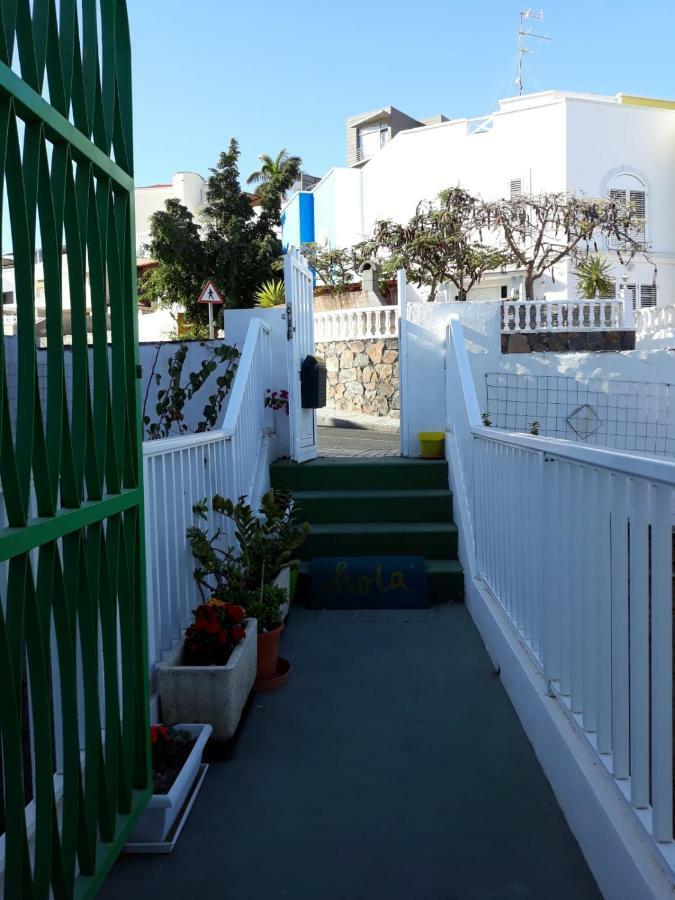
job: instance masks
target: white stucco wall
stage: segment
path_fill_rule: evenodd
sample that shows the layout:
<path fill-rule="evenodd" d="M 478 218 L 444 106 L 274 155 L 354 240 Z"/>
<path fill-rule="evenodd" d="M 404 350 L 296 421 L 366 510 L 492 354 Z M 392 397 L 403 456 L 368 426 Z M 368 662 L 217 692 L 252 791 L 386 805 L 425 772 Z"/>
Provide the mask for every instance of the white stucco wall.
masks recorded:
<path fill-rule="evenodd" d="M 332 168 L 313 190 L 314 200 L 315 237 L 316 243 L 334 248 L 348 247 L 364 239 L 361 206 L 361 169 Z"/>
<path fill-rule="evenodd" d="M 408 314 L 412 322 L 408 356 L 408 401 L 401 415 L 407 420 L 414 453 L 416 434 L 422 430 L 445 430 L 445 375 L 443 349 L 449 316 L 453 312 L 458 314 L 462 323 L 480 410 L 487 410 L 486 373 L 499 373 L 525 375 L 557 375 L 582 381 L 605 380 L 660 385 L 675 383 L 675 352 L 664 348 L 613 353 L 550 353 L 502 354 L 500 342 L 500 317 L 498 300 L 479 303 L 410 304 Z M 669 409 L 668 423 L 671 436 L 675 438 L 675 405 Z"/>
<path fill-rule="evenodd" d="M 166 200 L 173 198 L 179 200 L 193 215 L 197 213 L 205 201 L 204 192 L 205 182 L 200 174 L 189 172 L 180 172 L 173 175 L 171 184 L 154 185 L 145 187 L 141 186 L 135 189 L 135 200 L 136 234 L 148 232 L 150 228 L 149 220 L 153 213 L 164 210 Z"/>

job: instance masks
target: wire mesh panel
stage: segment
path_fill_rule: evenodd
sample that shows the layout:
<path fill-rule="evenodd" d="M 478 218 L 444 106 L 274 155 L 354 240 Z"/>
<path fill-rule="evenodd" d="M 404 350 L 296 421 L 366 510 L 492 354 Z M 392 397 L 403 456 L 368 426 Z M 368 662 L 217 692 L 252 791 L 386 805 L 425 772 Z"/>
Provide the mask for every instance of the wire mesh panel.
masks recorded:
<path fill-rule="evenodd" d="M 673 410 L 672 385 L 665 383 L 650 383 L 598 378 L 582 379 L 559 375 L 531 375 L 495 372 L 486 374 L 487 419 L 495 428 L 525 433 L 533 432 L 543 436 L 560 438 L 613 449 L 662 456 L 675 456 L 675 437 L 672 426 Z"/>
<path fill-rule="evenodd" d="M 0 340 L 0 731 L 2 746 L 2 831 L 0 853 L 5 898 L 93 896 L 150 793 L 141 470 L 137 385 L 130 56 L 125 0 L 4 0 L 0 6 L 0 147 L 3 263 L 11 254 L 17 328 Z M 64 323 L 71 332 L 67 373 L 64 352 Z M 38 374 L 36 346 L 46 347 L 46 363 Z"/>

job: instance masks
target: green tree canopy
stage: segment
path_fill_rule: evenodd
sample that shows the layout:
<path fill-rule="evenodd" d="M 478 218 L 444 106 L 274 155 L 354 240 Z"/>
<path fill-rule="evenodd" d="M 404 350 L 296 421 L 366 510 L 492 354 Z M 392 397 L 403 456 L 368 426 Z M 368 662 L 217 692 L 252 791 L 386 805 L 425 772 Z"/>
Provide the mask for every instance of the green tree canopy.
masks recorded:
<path fill-rule="evenodd" d="M 150 220 L 151 233 L 150 254 L 158 265 L 141 281 L 140 290 L 142 297 L 164 304 L 178 303 L 184 305 L 189 322 L 207 321 L 207 309 L 196 302 L 205 279 L 213 278 L 228 308 L 246 308 L 255 305 L 257 289 L 274 277 L 282 252 L 281 242 L 275 230 L 278 221 L 284 181 L 267 182 L 265 202 L 259 216 L 253 211 L 250 197 L 241 187 L 238 164 L 240 154 L 237 140 L 231 139 L 228 150 L 221 153 L 218 163 L 210 172 L 206 187 L 206 204 L 199 221 L 177 200 L 167 201 L 165 210 L 155 213 Z"/>

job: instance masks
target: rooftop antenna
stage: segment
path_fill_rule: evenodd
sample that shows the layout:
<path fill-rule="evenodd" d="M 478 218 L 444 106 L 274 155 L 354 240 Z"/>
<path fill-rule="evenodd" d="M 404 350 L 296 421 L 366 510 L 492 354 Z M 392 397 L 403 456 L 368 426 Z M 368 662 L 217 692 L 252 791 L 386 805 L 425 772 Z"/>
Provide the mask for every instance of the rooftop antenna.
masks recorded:
<path fill-rule="evenodd" d="M 529 37 L 544 40 L 552 40 L 547 36 L 541 35 L 525 29 L 524 24 L 526 19 L 531 18 L 543 21 L 544 15 L 544 10 L 534 10 L 529 8 L 520 12 L 520 25 L 518 33 L 519 38 L 518 57 L 518 75 L 516 81 L 519 92 L 519 96 L 522 96 L 524 87 L 523 78 L 523 64 L 525 54 L 532 52 L 526 45 L 526 39 Z"/>

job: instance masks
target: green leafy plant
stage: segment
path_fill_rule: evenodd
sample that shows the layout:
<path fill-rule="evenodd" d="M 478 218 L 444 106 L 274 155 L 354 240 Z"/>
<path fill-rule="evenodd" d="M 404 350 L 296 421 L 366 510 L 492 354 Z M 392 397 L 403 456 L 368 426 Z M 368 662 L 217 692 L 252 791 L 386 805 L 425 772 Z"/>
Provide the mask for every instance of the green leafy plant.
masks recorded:
<path fill-rule="evenodd" d="M 215 425 L 235 375 L 239 353 L 234 347 L 224 344 L 214 347 L 209 356 L 203 359 L 198 372 L 191 372 L 184 380 L 183 371 L 189 348 L 188 343 L 183 343 L 167 361 L 166 386 L 163 381 L 163 375 L 156 370 L 162 344 L 158 345 L 146 391 L 143 408 L 143 424 L 147 438 L 153 440 L 167 437 L 174 433 L 183 434 L 189 430 L 185 422 L 184 407 L 204 386 L 221 366 L 221 373 L 214 379 L 215 389 L 203 407 L 202 416 L 195 429 L 197 433 L 208 431 Z M 150 389 L 153 382 L 160 388 L 157 393 L 154 419 L 147 411 Z"/>
<path fill-rule="evenodd" d="M 481 412 L 481 417 L 482 423 L 484 427 L 491 427 L 492 423 L 488 413 L 487 412 L 483 412 L 482 414 Z"/>
<path fill-rule="evenodd" d="M 188 321 L 206 323 L 209 317 L 206 306 L 197 302 L 202 286 L 206 279 L 215 279 L 229 308 L 247 308 L 254 305 L 256 290 L 266 281 L 273 278 L 283 250 L 278 234 L 282 199 L 299 174 L 299 160 L 283 151 L 275 157 L 263 155 L 261 169 L 251 177 L 257 185 L 257 199 L 242 188 L 239 170 L 240 151 L 236 140 L 232 139 L 211 170 L 206 186 L 206 202 L 197 219 L 178 199 L 167 200 L 164 209 L 151 216 L 149 251 L 156 264 L 139 283 L 139 294 L 143 301 L 165 306 L 177 303 L 184 308 Z M 216 314 L 216 326 L 223 320 L 219 309 Z"/>
<path fill-rule="evenodd" d="M 283 305 L 285 304 L 285 289 L 284 282 L 280 280 L 269 280 L 263 284 L 261 288 L 255 293 L 256 307 L 261 308 L 271 308 Z"/>
<path fill-rule="evenodd" d="M 246 586 L 254 589 L 275 579 L 283 568 L 291 564 L 294 552 L 305 540 L 309 532 L 309 526 L 307 522 L 298 523 L 291 494 L 284 491 L 269 490 L 262 498 L 259 514 L 255 514 L 243 496 L 235 503 L 218 495 L 214 496 L 212 503 L 213 510 L 222 514 L 233 523 L 239 548 L 239 558 L 244 569 Z"/>
<path fill-rule="evenodd" d="M 610 261 L 602 258 L 597 254 L 593 254 L 579 263 L 576 270 L 579 294 L 583 299 L 592 299 L 596 297 L 605 298 L 613 296 L 615 292 L 615 281 L 610 275 L 612 266 Z"/>
<path fill-rule="evenodd" d="M 277 585 L 264 585 L 259 592 L 251 591 L 248 599 L 246 608 L 249 616 L 256 619 L 259 633 L 271 631 L 278 627 L 283 622 L 282 607 L 287 602 L 288 596 L 286 590 Z"/>
<path fill-rule="evenodd" d="M 530 434 L 535 436 L 540 434 L 541 423 L 537 420 L 532 422 L 530 429 Z"/>

